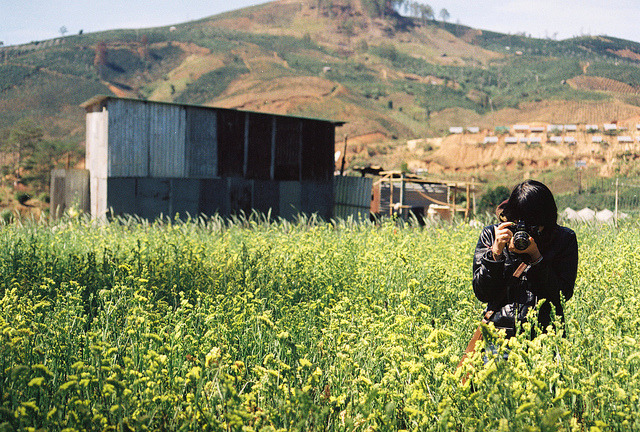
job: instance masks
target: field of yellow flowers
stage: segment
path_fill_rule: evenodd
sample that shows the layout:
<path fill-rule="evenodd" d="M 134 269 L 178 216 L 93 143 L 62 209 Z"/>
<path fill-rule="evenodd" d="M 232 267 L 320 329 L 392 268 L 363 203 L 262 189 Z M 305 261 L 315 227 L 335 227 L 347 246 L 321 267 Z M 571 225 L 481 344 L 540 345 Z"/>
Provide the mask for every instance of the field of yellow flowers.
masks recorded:
<path fill-rule="evenodd" d="M 214 218 L 150 223 L 126 219 L 101 224 L 70 219 L 57 224 L 27 223 L 0 226 L 0 430 L 181 430 L 248 431 L 543 430 L 631 430 L 640 428 L 640 259 L 640 225 L 576 227 L 581 254 L 576 293 L 566 306 L 566 337 L 550 332 L 532 341 L 520 337 L 510 341 L 508 360 L 476 355 L 463 368 L 455 369 L 484 308 L 474 297 L 471 288 L 471 254 L 481 228 L 463 224 L 411 228 L 390 222 L 377 225 L 313 221 L 267 223 L 257 218 L 227 222 Z M 506 349 L 500 336 L 487 329 L 501 349 Z"/>

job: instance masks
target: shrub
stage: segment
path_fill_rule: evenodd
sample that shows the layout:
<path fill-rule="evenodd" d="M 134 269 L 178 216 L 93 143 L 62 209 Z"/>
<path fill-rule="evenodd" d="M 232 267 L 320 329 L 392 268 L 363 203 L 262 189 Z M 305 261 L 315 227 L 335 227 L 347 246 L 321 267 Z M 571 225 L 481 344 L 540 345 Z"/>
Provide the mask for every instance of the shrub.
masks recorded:
<path fill-rule="evenodd" d="M 483 195 L 479 204 L 478 211 L 481 215 L 486 212 L 492 213 L 499 204 L 503 201 L 508 198 L 510 194 L 510 190 L 504 186 L 497 186 L 496 188 L 490 189 Z"/>
<path fill-rule="evenodd" d="M 17 192 L 15 196 L 15 199 L 22 205 L 26 205 L 26 202 L 31 199 L 31 197 L 28 193 L 24 192 Z"/>

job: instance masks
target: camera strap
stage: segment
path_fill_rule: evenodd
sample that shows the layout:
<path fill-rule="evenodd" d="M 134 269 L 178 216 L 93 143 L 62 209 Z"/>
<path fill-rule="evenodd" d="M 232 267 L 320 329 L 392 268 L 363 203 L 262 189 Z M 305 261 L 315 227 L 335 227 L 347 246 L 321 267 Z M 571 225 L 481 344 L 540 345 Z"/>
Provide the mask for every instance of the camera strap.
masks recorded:
<path fill-rule="evenodd" d="M 495 311 L 487 310 L 484 315 L 481 324 L 477 327 L 470 340 L 466 349 L 456 369 L 462 366 L 465 359 L 469 357 L 471 353 L 475 350 L 476 343 L 482 339 L 482 324 L 488 324 L 495 313 Z M 512 275 L 518 280 L 522 274 L 528 266 L 525 262 L 521 262 Z M 468 374 L 463 377 L 462 382 L 463 384 L 467 381 L 469 374 Z M 516 312 L 517 317 L 518 312 Z"/>
<path fill-rule="evenodd" d="M 524 262 L 521 262 L 519 266 L 516 269 L 513 274 L 513 277 L 519 279 L 520 277 L 527 267 L 529 265 Z"/>
<path fill-rule="evenodd" d="M 465 359 L 469 357 L 471 353 L 475 350 L 476 343 L 482 339 L 482 330 L 481 325 L 483 324 L 488 324 L 495 312 L 491 310 L 487 310 L 481 322 L 483 323 L 477 327 L 473 334 L 471 339 L 456 369 L 460 368 L 465 360 Z M 469 374 L 468 374 L 463 377 L 462 382 L 464 384 L 468 378 Z"/>

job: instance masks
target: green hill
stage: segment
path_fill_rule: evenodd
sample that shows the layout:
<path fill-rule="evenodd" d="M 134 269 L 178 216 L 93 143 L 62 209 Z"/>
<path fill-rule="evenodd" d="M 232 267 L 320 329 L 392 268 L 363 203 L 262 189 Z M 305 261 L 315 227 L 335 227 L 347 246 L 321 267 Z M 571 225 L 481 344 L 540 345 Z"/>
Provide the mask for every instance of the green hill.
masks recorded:
<path fill-rule="evenodd" d="M 596 106 L 600 121 L 624 120 L 619 116 L 632 115 L 640 104 L 640 43 L 602 36 L 582 37 L 559 41 L 496 33 L 428 19 L 404 17 L 391 10 L 380 11 L 373 0 L 280 0 L 170 27 L 139 30 L 117 30 L 73 36 L 0 48 L 0 140 L 7 141 L 11 129 L 21 118 L 30 117 L 42 126 L 46 139 L 62 139 L 81 147 L 84 140 L 84 111 L 77 105 L 98 93 L 336 119 L 349 122 L 337 132 L 339 139 L 376 133 L 390 140 L 442 135 L 452 126 L 478 126 L 490 129 L 509 121 L 583 122 L 594 121 L 575 106 Z M 366 150 L 372 155 L 386 151 L 380 146 Z M 555 102 L 567 101 L 568 112 Z M 541 109 L 555 103 L 553 110 Z"/>

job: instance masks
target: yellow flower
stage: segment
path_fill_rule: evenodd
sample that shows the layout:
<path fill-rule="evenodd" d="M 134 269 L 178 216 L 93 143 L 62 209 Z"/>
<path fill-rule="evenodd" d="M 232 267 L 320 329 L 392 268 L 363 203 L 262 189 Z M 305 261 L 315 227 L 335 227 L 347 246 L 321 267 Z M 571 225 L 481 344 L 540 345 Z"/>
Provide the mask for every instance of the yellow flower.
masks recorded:
<path fill-rule="evenodd" d="M 44 378 L 42 377 L 38 377 L 31 379 L 28 384 L 28 387 L 38 386 L 39 387 L 40 385 L 41 387 L 44 382 Z"/>

